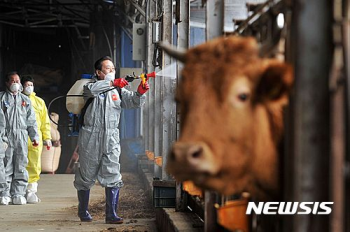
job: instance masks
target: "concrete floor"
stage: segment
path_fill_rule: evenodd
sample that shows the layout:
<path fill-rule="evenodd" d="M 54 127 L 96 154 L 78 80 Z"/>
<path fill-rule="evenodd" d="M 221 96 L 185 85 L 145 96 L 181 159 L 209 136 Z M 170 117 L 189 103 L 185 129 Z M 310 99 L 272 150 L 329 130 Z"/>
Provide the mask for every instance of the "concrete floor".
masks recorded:
<path fill-rule="evenodd" d="M 8 231 L 15 232 L 24 231 L 28 232 L 47 231 L 62 231 L 66 232 L 75 231 L 89 231 L 93 232 L 100 231 L 144 231 L 144 225 L 147 225 L 147 231 L 150 232 L 156 231 L 154 220 L 142 219 L 135 222 L 132 220 L 124 219 L 124 224 L 120 225 L 113 225 L 105 224 L 103 219 L 95 220 L 90 223 L 81 223 L 73 207 L 78 205 L 76 190 L 73 185 L 74 175 L 70 174 L 58 174 L 54 175 L 46 174 L 42 174 L 39 182 L 38 195 L 41 200 L 39 204 L 16 205 L 0 206 L 0 231 Z M 94 186 L 91 191 L 90 202 L 101 199 L 104 195 L 104 189 L 99 186 Z"/>

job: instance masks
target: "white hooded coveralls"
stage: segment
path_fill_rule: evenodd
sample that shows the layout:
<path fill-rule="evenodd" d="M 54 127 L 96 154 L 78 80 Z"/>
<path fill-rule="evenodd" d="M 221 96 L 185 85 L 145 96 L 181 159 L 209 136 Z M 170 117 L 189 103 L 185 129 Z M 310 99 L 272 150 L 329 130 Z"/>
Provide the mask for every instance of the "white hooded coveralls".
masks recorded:
<path fill-rule="evenodd" d="M 5 167 L 4 163 L 5 159 L 5 154 L 6 148 L 5 144 L 8 144 L 8 141 L 5 132 L 6 126 L 6 122 L 5 117 L 2 110 L 0 110 L 0 198 L 1 196 L 2 190 L 6 189 L 7 185 L 6 177 L 5 172 Z"/>
<path fill-rule="evenodd" d="M 123 187 L 122 177 L 120 171 L 119 157 L 121 151 L 118 125 L 122 108 L 134 108 L 141 107 L 145 101 L 145 96 L 136 92 L 130 91 L 124 88 L 121 89 L 121 98 L 116 88 L 110 91 L 110 81 L 104 80 L 96 80 L 95 78 L 93 83 L 89 83 L 84 86 L 84 97 L 85 103 L 89 97 L 94 97 L 94 99 L 87 109 L 84 118 L 84 126 L 80 129 L 78 142 L 79 166 L 76 171 L 74 185 L 77 190 L 89 190 L 94 184 L 97 178 L 102 187 Z"/>
<path fill-rule="evenodd" d="M 0 100 L 1 106 L 6 122 L 6 134 L 8 138 L 9 144 L 5 154 L 4 164 L 5 168 L 5 178 L 7 182 L 3 187 L 0 187 L 0 196 L 4 197 L 25 196 L 28 182 L 28 173 L 26 169 L 28 162 L 28 135 L 33 142 L 35 140 L 39 142 L 39 136 L 37 130 L 37 125 L 34 110 L 28 97 L 21 93 L 14 95 L 8 90 L 0 93 Z"/>

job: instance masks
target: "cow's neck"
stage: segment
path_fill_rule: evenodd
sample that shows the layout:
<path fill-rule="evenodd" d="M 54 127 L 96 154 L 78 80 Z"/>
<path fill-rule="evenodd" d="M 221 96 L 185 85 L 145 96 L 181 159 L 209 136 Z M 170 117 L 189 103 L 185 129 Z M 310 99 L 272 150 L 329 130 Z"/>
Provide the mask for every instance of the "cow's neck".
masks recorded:
<path fill-rule="evenodd" d="M 276 131 L 272 131 L 278 128 L 278 124 L 274 124 L 278 119 L 276 116 L 276 112 L 271 112 L 271 109 L 263 105 L 257 105 L 255 112 L 254 139 L 253 143 L 254 145 L 253 150 L 254 156 L 254 160 L 252 160 L 252 170 L 256 175 L 257 186 L 264 188 L 270 192 L 276 192 L 278 185 L 278 179 L 279 161 L 278 152 L 276 141 L 280 139 L 272 137 Z"/>

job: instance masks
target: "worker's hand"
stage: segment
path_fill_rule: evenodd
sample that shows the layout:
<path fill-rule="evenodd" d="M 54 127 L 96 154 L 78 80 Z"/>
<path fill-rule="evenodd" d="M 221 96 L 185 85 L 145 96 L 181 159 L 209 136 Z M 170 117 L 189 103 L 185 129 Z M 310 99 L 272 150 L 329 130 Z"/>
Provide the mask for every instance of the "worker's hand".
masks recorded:
<path fill-rule="evenodd" d="M 37 147 L 39 144 L 40 143 L 35 140 L 33 140 L 32 143 L 33 147 Z"/>
<path fill-rule="evenodd" d="M 117 78 L 119 79 L 115 79 L 113 82 L 113 86 L 122 88 L 126 86 L 127 84 L 128 86 L 128 81 L 127 81 L 123 78 Z"/>
<path fill-rule="evenodd" d="M 52 148 L 52 144 L 51 140 L 45 140 L 44 143 L 48 151 L 49 149 L 50 151 L 51 146 Z"/>
<path fill-rule="evenodd" d="M 3 142 L 3 146 L 5 151 L 7 150 L 8 146 L 9 145 L 5 142 Z"/>
<path fill-rule="evenodd" d="M 146 93 L 149 89 L 150 88 L 148 82 L 145 82 L 144 86 L 142 85 L 142 81 L 138 87 L 137 92 L 142 95 Z"/>

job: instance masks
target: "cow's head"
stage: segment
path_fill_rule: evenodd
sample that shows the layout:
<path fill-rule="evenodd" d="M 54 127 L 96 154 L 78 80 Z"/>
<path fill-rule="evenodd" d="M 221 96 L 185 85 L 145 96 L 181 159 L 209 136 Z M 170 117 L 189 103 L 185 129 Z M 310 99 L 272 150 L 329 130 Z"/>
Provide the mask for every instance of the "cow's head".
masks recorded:
<path fill-rule="evenodd" d="M 281 139 L 283 131 L 283 120 L 282 109 L 288 102 L 288 97 L 293 81 L 291 67 L 277 60 L 260 58 L 258 45 L 253 38 L 230 37 L 216 39 L 191 49 L 183 54 L 173 54 L 184 63 L 181 80 L 177 89 L 176 99 L 180 107 L 181 122 L 180 138 L 173 146 L 168 158 L 167 169 L 178 181 L 192 180 L 196 185 L 205 189 L 211 189 L 224 194 L 232 194 L 247 191 L 259 198 L 264 198 L 269 195 L 278 193 L 278 155 L 277 146 Z"/>

